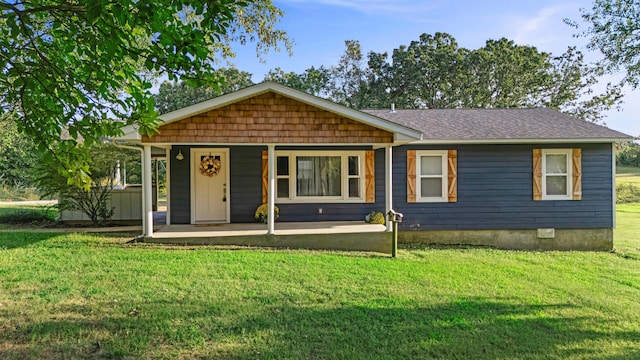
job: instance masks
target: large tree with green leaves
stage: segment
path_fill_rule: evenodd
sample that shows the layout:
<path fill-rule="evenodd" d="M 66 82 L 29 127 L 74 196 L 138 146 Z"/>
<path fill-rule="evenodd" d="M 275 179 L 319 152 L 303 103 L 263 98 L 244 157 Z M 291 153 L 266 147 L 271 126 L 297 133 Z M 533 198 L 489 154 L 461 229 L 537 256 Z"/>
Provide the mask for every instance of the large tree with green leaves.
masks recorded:
<path fill-rule="evenodd" d="M 588 24 L 588 28 L 582 31 L 579 36 L 587 37 L 589 41 L 587 47 L 592 50 L 598 50 L 605 56 L 599 63 L 604 71 L 615 74 L 621 70 L 625 71 L 622 83 L 629 84 L 635 88 L 640 87 L 640 2 L 636 0 L 595 0 L 591 9 L 581 9 L 583 20 Z M 578 28 L 577 22 L 569 20 L 564 21 L 571 25 Z"/>
<path fill-rule="evenodd" d="M 219 79 L 216 83 L 195 87 L 187 85 L 184 81 L 177 82 L 165 81 L 160 85 L 158 93 L 154 95 L 156 108 L 159 113 L 162 114 L 204 101 L 224 94 L 233 92 L 252 85 L 251 74 L 245 71 L 241 71 L 235 68 L 221 68 L 214 71 L 214 75 Z"/>
<path fill-rule="evenodd" d="M 482 48 L 468 49 L 459 46 L 453 36 L 445 33 L 437 33 L 433 35 L 423 34 L 418 40 L 394 49 L 390 58 L 387 53 L 370 52 L 366 64 L 358 41 L 347 41 L 345 51 L 338 64 L 327 68 L 328 79 L 324 89 L 314 91 L 324 93 L 331 100 L 353 108 L 384 108 L 393 103 L 399 108 L 411 109 L 420 108 L 461 108 L 546 107 L 560 110 L 590 121 L 601 122 L 603 112 L 619 104 L 621 95 L 619 86 L 609 85 L 603 92 L 595 93 L 594 86 L 598 80 L 599 71 L 585 62 L 582 53 L 571 47 L 560 56 L 538 51 L 535 47 L 519 45 L 509 39 L 488 40 Z"/>
<path fill-rule="evenodd" d="M 290 44 L 284 33 L 274 28 L 282 13 L 270 0 L 223 0 L 217 1 L 123 0 L 115 2 L 107 0 L 81 1 L 41 0 L 0 2 L 0 104 L 5 112 L 13 113 L 20 130 L 32 137 L 41 149 L 49 153 L 70 182 L 85 185 L 90 184 L 87 147 L 102 137 L 118 135 L 125 124 L 137 124 L 142 132 L 152 132 L 157 120 L 151 88 L 150 76 L 166 74 L 170 80 L 182 79 L 191 85 L 216 84 L 218 80 L 214 71 L 217 61 L 234 56 L 231 46 L 233 42 L 256 42 L 258 55 L 283 44 L 290 50 Z M 64 128 L 68 129 L 71 140 L 60 140 Z M 85 139 L 82 146 L 77 143 L 79 138 Z"/>

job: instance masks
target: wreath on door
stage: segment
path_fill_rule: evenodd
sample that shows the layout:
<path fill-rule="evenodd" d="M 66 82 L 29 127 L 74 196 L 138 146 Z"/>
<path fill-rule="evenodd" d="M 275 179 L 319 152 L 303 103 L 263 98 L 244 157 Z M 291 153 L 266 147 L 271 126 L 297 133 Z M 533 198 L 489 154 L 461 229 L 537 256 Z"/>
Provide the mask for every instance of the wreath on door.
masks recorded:
<path fill-rule="evenodd" d="M 221 166 L 221 162 L 219 157 L 215 157 L 210 155 L 211 156 L 204 156 L 201 158 L 200 169 L 200 174 L 207 176 L 212 177 L 218 174 L 220 170 Z"/>

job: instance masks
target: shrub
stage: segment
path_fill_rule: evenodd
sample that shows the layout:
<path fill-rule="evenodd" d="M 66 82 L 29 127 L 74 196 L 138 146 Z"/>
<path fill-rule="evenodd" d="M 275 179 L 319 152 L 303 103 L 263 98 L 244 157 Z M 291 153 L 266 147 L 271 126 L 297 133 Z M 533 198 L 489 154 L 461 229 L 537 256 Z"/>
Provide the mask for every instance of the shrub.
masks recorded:
<path fill-rule="evenodd" d="M 617 165 L 640 167 L 640 145 L 632 142 L 620 145 L 617 152 L 616 161 Z"/>
<path fill-rule="evenodd" d="M 91 157 L 91 163 L 85 174 L 90 176 L 92 182 L 89 189 L 82 188 L 76 185 L 80 182 L 70 182 L 69 177 L 65 175 L 56 159 L 45 154 L 39 163 L 37 169 L 39 174 L 36 179 L 39 188 L 44 196 L 60 199 L 56 207 L 61 211 L 66 210 L 72 211 L 79 210 L 85 213 L 91 220 L 94 226 L 98 226 L 109 220 L 114 212 L 114 207 L 109 206 L 111 192 L 116 184 L 115 175 L 117 161 L 125 162 L 131 157 L 140 156 L 133 151 L 127 151 L 108 144 L 95 144 L 86 148 Z M 78 177 L 83 174 L 73 174 Z"/>
<path fill-rule="evenodd" d="M 5 209 L 0 214 L 0 223 L 4 224 L 19 225 L 45 225 L 54 222 L 56 219 L 56 212 L 54 209 L 46 208 L 39 209 L 29 208 L 21 208 L 18 207 Z"/>
<path fill-rule="evenodd" d="M 632 184 L 620 184 L 616 186 L 616 199 L 617 203 L 640 203 L 640 186 Z"/>

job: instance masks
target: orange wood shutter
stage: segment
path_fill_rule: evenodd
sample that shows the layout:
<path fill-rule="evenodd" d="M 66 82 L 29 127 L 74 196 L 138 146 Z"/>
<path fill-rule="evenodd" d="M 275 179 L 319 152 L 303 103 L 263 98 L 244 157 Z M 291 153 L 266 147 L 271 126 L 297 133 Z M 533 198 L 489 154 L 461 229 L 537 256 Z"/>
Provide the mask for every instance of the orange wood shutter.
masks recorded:
<path fill-rule="evenodd" d="M 407 202 L 411 203 L 416 202 L 416 150 L 408 150 L 407 153 Z"/>
<path fill-rule="evenodd" d="M 533 149 L 533 200 L 538 201 L 542 200 L 542 153 L 541 149 Z"/>
<path fill-rule="evenodd" d="M 366 150 L 365 153 L 365 177 L 366 199 L 367 203 L 375 203 L 375 154 L 373 150 Z"/>
<path fill-rule="evenodd" d="M 262 154 L 262 203 L 267 203 L 268 187 L 268 151 L 263 149 Z"/>
<path fill-rule="evenodd" d="M 457 202 L 457 150 L 449 150 L 448 153 L 448 202 Z"/>
<path fill-rule="evenodd" d="M 581 179 L 582 181 L 581 157 L 581 148 L 574 148 L 572 151 L 572 168 L 573 166 L 572 178 L 573 200 L 581 200 L 582 196 Z"/>

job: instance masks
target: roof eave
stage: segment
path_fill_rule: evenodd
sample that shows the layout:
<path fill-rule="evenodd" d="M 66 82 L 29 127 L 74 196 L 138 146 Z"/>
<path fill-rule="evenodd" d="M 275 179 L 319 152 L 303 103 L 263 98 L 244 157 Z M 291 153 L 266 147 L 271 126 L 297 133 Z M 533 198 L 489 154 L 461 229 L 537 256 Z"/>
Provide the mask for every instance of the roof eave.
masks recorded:
<path fill-rule="evenodd" d="M 544 144 L 561 144 L 594 143 L 609 143 L 633 141 L 633 137 L 616 137 L 612 138 L 532 138 L 510 139 L 425 139 L 413 142 L 410 144 L 433 145 L 458 144 L 533 144 L 537 143 Z"/>

